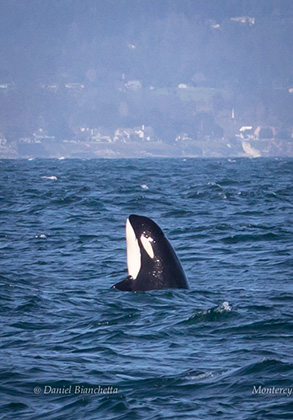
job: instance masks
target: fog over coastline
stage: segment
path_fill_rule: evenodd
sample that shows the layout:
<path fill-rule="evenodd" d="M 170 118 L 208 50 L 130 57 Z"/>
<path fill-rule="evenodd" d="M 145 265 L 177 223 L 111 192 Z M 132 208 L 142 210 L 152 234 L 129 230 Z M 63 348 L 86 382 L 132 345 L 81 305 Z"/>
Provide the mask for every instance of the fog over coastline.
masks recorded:
<path fill-rule="evenodd" d="M 293 16 L 293 3 L 289 0 L 225 0 L 168 0 L 164 1 L 120 0 L 42 0 L 0 0 L 0 157 L 47 157 L 102 156 L 106 157 L 169 156 L 292 156 L 293 110 L 292 40 Z"/>

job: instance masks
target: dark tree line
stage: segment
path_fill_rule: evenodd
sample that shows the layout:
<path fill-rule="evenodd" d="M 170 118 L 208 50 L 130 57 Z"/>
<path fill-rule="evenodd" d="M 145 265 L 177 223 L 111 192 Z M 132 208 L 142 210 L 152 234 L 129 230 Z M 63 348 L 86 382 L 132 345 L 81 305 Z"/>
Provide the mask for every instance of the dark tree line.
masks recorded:
<path fill-rule="evenodd" d="M 112 127 L 148 124 L 167 137 L 172 133 L 186 130 L 194 136 L 208 131 L 204 126 L 210 127 L 210 135 L 220 135 L 219 115 L 235 106 L 244 119 L 252 118 L 254 122 L 287 126 L 292 125 L 292 99 L 287 90 L 293 86 L 292 63 L 292 48 L 293 6 L 291 0 L 166 0 L 162 1 L 150 0 L 43 0 L 0 0 L 0 83 L 14 82 L 14 88 L 7 91 L 2 89 L 0 93 L 0 131 L 15 137 L 17 132 L 28 136 L 41 125 L 58 136 L 72 135 L 79 125 Z M 175 92 L 161 91 L 161 95 L 157 95 L 149 89 L 175 88 L 180 82 L 196 88 L 215 88 L 215 94 L 212 103 L 191 99 L 182 100 Z M 124 89 L 128 80 L 139 80 L 142 84 L 142 89 L 135 91 Z M 247 16 L 255 18 L 255 23 L 242 23 L 231 21 L 232 17 Z M 65 83 L 78 82 L 85 88 L 76 92 L 65 89 Z M 45 86 L 57 85 L 56 91 L 46 90 Z"/>

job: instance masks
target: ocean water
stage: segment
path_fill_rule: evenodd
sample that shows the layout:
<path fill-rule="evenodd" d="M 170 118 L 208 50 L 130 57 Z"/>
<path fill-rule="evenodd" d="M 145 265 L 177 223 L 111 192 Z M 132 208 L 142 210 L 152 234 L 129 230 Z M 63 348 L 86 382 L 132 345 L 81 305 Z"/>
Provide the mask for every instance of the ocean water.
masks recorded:
<path fill-rule="evenodd" d="M 252 159 L 48 160 L 0 160 L 1 189 L 0 274 L 0 361 L 0 419 L 56 420 L 61 419 L 134 419 L 293 419 L 292 194 L 292 159 L 261 159 Z M 190 285 L 190 290 L 167 290 L 131 293 L 111 289 L 112 285 L 126 276 L 125 220 L 132 213 L 149 216 L 159 224 L 173 245 L 181 261 Z"/>

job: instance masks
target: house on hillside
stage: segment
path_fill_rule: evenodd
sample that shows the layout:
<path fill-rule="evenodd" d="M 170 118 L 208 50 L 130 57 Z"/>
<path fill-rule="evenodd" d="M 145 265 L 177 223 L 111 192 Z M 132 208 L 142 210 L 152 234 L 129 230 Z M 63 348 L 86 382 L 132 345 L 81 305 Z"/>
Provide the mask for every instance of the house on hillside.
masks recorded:
<path fill-rule="evenodd" d="M 136 91 L 141 89 L 142 88 L 142 84 L 140 80 L 132 80 L 128 81 L 128 82 L 124 84 L 124 87 L 129 90 Z"/>
<path fill-rule="evenodd" d="M 11 83 L 0 83 L 0 89 L 3 90 L 8 90 L 16 88 L 15 87 L 15 83 L 13 82 L 9 82 Z"/>
<path fill-rule="evenodd" d="M 80 83 L 66 83 L 65 86 L 66 89 L 69 89 L 77 91 L 78 90 L 84 89 L 84 84 Z"/>
<path fill-rule="evenodd" d="M 154 130 L 149 126 L 145 126 L 144 123 L 141 127 L 127 128 L 120 128 L 115 131 L 114 136 L 114 141 L 121 142 L 137 142 L 152 141 L 154 137 Z"/>
<path fill-rule="evenodd" d="M 135 130 L 130 128 L 119 128 L 115 131 L 114 136 L 114 142 L 130 142 L 133 137 L 135 133 Z"/>
<path fill-rule="evenodd" d="M 50 143 L 55 142 L 56 139 L 55 136 L 41 135 L 33 134 L 35 144 L 36 143 Z"/>
<path fill-rule="evenodd" d="M 104 129 L 100 128 L 81 127 L 80 129 L 82 142 L 83 141 L 89 142 L 106 143 L 112 143 L 113 141 L 109 133 L 106 133 Z"/>
<path fill-rule="evenodd" d="M 41 88 L 46 91 L 55 93 L 57 92 L 59 88 L 58 84 L 43 84 L 42 83 Z"/>
<path fill-rule="evenodd" d="M 238 17 L 234 17 L 230 19 L 233 23 L 234 22 L 242 24 L 246 24 L 250 26 L 255 25 L 255 18 L 253 17 L 245 16 L 242 16 Z"/>
<path fill-rule="evenodd" d="M 46 143 L 50 142 L 51 143 L 55 141 L 56 140 L 55 136 L 49 136 L 46 130 L 44 130 L 41 128 L 39 128 L 33 135 L 33 143 Z"/>
<path fill-rule="evenodd" d="M 35 143 L 40 143 L 40 141 L 36 141 L 36 139 L 35 138 L 27 137 L 21 137 L 23 138 L 19 138 L 18 142 L 21 143 L 28 143 L 26 144 Z"/>
<path fill-rule="evenodd" d="M 239 134 L 236 135 L 236 136 L 241 138 L 242 139 L 250 139 L 255 138 L 253 128 L 252 126 L 242 126 L 239 130 Z"/>

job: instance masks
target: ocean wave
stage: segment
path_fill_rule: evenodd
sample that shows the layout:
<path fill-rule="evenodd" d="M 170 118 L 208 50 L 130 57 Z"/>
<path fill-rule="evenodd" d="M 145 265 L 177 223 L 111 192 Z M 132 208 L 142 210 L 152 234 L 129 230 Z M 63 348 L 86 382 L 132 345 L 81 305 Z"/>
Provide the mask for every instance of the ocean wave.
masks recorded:
<path fill-rule="evenodd" d="M 287 396 L 252 395 L 253 385 L 289 387 L 292 381 L 291 339 L 293 330 L 291 280 L 292 276 L 291 249 L 292 225 L 289 218 L 291 194 L 291 160 L 256 159 L 235 159 L 235 163 L 224 159 L 210 159 L 98 160 L 36 160 L 32 161 L 1 161 L 1 270 L 0 281 L 1 303 L 0 313 L 1 331 L 1 412 L 6 420 L 18 418 L 33 420 L 80 419 L 188 419 L 218 419 L 289 418 L 291 406 Z M 128 293 L 110 289 L 112 285 L 127 276 L 125 234 L 125 220 L 132 213 L 146 215 L 158 222 L 175 248 L 188 278 L 190 290 L 163 290 L 138 293 Z M 119 393 L 110 395 L 43 394 L 46 384 L 54 388 L 77 385 L 87 387 L 102 385 L 117 387 Z M 41 178 L 45 175 L 56 179 Z"/>

